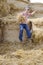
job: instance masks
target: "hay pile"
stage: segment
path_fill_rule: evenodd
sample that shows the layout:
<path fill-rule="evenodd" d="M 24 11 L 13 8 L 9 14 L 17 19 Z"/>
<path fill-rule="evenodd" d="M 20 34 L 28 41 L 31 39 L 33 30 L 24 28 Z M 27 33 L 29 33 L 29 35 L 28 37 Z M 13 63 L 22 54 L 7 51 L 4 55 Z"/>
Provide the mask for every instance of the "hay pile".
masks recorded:
<path fill-rule="evenodd" d="M 4 65 L 2 64 L 7 65 L 13 65 L 11 64 L 15 65 L 13 64 L 18 65 L 43 65 L 43 50 L 31 50 L 27 51 L 21 50 L 16 51 L 14 54 L 14 52 L 12 53 L 1 56 L 0 54 L 0 56 L 1 62 L 0 60 L 0 65 Z"/>
<path fill-rule="evenodd" d="M 1 17 L 5 16 L 9 14 L 10 8 L 7 2 L 7 0 L 0 0 L 0 17 Z"/>
<path fill-rule="evenodd" d="M 35 19 L 29 19 L 32 21 L 33 25 L 33 36 L 34 42 L 39 42 L 43 41 L 43 18 L 37 18 Z M 29 21 L 29 20 L 28 19 L 28 21 Z"/>

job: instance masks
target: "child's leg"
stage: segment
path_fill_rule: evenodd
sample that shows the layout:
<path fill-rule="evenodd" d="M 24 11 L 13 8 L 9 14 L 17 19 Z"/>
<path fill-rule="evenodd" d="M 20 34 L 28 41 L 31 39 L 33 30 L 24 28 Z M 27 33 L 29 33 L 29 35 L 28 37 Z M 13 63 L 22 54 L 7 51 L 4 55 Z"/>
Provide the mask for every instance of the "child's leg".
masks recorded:
<path fill-rule="evenodd" d="M 20 29 L 19 36 L 19 40 L 22 41 L 23 33 L 23 26 L 24 25 L 20 24 Z"/>
<path fill-rule="evenodd" d="M 27 24 L 26 24 L 25 28 L 27 35 L 28 38 L 31 38 L 31 33 L 29 28 Z"/>

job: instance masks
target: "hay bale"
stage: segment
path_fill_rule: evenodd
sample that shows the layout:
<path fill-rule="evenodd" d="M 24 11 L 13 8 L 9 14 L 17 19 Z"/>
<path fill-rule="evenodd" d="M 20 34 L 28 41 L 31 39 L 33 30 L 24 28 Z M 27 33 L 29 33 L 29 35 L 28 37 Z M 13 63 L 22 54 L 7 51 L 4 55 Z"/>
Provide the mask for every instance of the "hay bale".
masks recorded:
<path fill-rule="evenodd" d="M 33 30 L 32 37 L 34 41 L 35 42 L 39 42 L 43 41 L 43 16 L 42 18 L 30 19 L 28 19 L 28 23 L 30 21 L 32 21 L 33 25 Z"/>
<path fill-rule="evenodd" d="M 0 1 L 0 14 L 2 17 L 8 15 L 10 10 L 10 8 L 6 1 L 4 0 L 2 1 Z"/>
<path fill-rule="evenodd" d="M 37 18 L 33 19 L 28 19 L 28 23 L 29 21 L 30 20 L 32 21 L 34 25 L 42 27 L 40 26 L 43 26 L 43 17 L 41 18 Z"/>

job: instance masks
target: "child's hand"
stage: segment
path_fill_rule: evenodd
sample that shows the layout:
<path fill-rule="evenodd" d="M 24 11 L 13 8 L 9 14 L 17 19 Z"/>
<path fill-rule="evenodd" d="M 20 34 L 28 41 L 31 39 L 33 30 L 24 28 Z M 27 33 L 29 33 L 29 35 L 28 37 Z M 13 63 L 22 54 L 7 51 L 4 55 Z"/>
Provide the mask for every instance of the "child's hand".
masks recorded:
<path fill-rule="evenodd" d="M 35 14 L 37 11 L 38 10 L 35 10 Z"/>

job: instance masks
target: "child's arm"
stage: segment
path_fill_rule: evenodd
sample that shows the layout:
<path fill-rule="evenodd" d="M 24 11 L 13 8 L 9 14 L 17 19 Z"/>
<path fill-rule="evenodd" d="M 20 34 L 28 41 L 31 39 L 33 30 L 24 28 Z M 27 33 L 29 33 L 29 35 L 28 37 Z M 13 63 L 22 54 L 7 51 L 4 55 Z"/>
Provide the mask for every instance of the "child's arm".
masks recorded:
<path fill-rule="evenodd" d="M 30 16 L 34 15 L 36 12 L 37 11 L 32 11 L 34 12 L 27 14 Z"/>
<path fill-rule="evenodd" d="M 30 14 L 33 15 L 37 12 L 35 11 L 34 11 Z"/>

